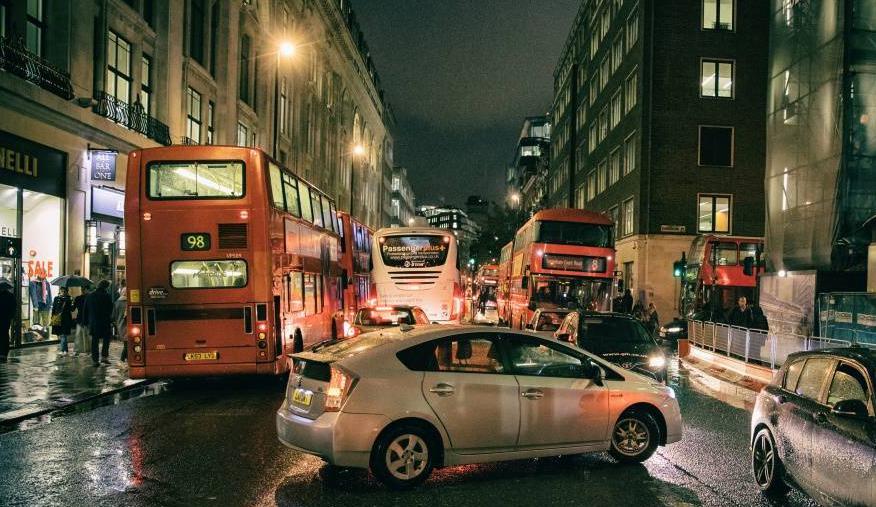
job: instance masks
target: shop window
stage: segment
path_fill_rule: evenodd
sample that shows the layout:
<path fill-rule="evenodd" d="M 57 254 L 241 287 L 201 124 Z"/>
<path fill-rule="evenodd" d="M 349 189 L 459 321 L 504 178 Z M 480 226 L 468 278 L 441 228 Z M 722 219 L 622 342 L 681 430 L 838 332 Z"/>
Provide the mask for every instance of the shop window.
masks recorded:
<path fill-rule="evenodd" d="M 114 98 L 118 101 L 125 103 L 130 103 L 131 79 L 131 44 L 114 32 L 110 30 L 108 33 L 108 45 L 106 87 L 106 93 Z"/>
<path fill-rule="evenodd" d="M 730 233 L 731 211 L 731 196 L 727 195 L 700 195 L 698 205 L 698 232 Z"/>
<path fill-rule="evenodd" d="M 733 127 L 713 126 L 701 126 L 699 128 L 699 166 L 708 166 L 733 167 L 733 155 L 734 131 Z"/>

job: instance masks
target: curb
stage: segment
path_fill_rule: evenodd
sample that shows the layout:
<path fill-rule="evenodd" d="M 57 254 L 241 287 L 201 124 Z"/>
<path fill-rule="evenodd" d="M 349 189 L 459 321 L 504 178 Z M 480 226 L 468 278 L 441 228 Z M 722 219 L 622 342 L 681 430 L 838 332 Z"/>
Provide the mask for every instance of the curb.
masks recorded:
<path fill-rule="evenodd" d="M 118 388 L 108 390 L 66 403 L 56 405 L 48 407 L 30 410 L 22 409 L 10 411 L 0 415 L 0 434 L 12 431 L 16 428 L 12 427 L 24 421 L 41 417 L 53 413 L 63 411 L 75 406 L 111 396 L 121 393 L 144 389 L 159 381 L 156 379 L 143 379 L 131 384 L 125 385 Z"/>
<path fill-rule="evenodd" d="M 752 412 L 754 407 L 755 400 L 759 390 L 751 389 L 750 385 L 755 384 L 749 378 L 747 382 L 741 381 L 735 382 L 717 375 L 705 368 L 698 362 L 690 361 L 687 357 L 679 358 L 679 360 L 690 373 L 689 378 L 693 387 L 702 393 L 720 400 L 732 406 Z"/>

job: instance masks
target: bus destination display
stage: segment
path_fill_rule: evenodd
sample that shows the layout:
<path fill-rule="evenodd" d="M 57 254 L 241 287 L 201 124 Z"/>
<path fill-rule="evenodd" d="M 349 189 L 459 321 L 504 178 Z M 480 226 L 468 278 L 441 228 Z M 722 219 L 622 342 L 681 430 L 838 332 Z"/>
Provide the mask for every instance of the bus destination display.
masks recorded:
<path fill-rule="evenodd" d="M 589 272 L 604 272 L 606 269 L 606 259 L 602 257 L 577 256 L 550 254 L 545 254 L 542 263 L 542 268 L 568 271 Z"/>

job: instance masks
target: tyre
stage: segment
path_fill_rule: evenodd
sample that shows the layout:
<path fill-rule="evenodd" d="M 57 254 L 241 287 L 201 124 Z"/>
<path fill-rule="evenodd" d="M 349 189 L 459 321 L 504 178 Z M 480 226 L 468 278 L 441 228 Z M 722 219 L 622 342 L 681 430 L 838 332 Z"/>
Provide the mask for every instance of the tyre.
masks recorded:
<path fill-rule="evenodd" d="M 296 331 L 293 340 L 293 353 L 303 352 L 303 337 L 300 332 L 301 331 Z"/>
<path fill-rule="evenodd" d="M 420 484 L 428 478 L 433 469 L 437 448 L 432 435 L 421 427 L 414 425 L 400 425 L 384 433 L 377 441 L 372 451 L 371 462 L 372 473 L 383 483 L 393 489 L 408 489 Z"/>
<path fill-rule="evenodd" d="M 780 495 L 786 493 L 786 486 L 783 480 L 783 468 L 776 449 L 775 442 L 768 428 L 763 428 L 755 435 L 751 451 L 751 461 L 752 471 L 755 481 L 762 492 L 767 495 Z"/>
<path fill-rule="evenodd" d="M 653 417 L 646 412 L 638 410 L 628 410 L 619 417 L 612 431 L 610 453 L 619 463 L 640 463 L 651 457 L 656 450 L 660 437 L 659 427 Z"/>

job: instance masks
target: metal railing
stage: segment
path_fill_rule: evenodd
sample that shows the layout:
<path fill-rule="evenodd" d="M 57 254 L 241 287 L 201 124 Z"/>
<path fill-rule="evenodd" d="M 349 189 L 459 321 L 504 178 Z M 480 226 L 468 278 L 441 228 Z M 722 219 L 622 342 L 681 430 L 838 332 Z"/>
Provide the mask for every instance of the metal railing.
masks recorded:
<path fill-rule="evenodd" d="M 0 37 L 0 69 L 22 78 L 46 90 L 67 100 L 75 98 L 69 73 L 63 71 L 39 56 L 29 51 L 24 44 L 23 39 L 19 36 Z"/>
<path fill-rule="evenodd" d="M 126 103 L 107 93 L 98 91 L 94 93 L 95 104 L 93 108 L 93 112 L 125 127 L 141 134 L 165 146 L 172 144 L 169 127 L 148 114 L 139 103 L 131 104 Z"/>
<path fill-rule="evenodd" d="M 688 324 L 688 338 L 691 345 L 750 363 L 760 364 L 775 369 L 781 366 L 790 354 L 801 351 L 816 350 L 824 348 L 850 346 L 848 341 L 739 327 L 715 322 L 691 320 Z"/>

